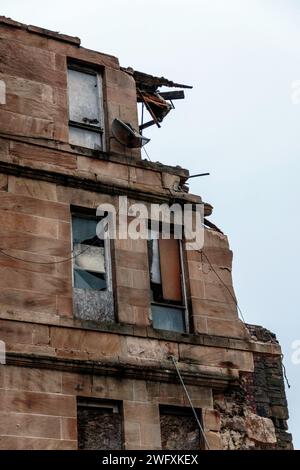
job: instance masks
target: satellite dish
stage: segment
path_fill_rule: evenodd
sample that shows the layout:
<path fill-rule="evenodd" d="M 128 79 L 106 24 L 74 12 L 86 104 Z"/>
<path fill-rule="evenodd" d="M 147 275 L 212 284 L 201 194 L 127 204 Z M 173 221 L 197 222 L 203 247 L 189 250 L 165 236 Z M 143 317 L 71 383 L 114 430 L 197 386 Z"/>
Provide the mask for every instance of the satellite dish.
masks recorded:
<path fill-rule="evenodd" d="M 126 123 L 117 118 L 115 118 L 112 124 L 112 133 L 116 140 L 123 145 L 129 148 L 140 148 L 146 144 L 151 140 L 145 137 L 139 133 L 128 123 Z"/>

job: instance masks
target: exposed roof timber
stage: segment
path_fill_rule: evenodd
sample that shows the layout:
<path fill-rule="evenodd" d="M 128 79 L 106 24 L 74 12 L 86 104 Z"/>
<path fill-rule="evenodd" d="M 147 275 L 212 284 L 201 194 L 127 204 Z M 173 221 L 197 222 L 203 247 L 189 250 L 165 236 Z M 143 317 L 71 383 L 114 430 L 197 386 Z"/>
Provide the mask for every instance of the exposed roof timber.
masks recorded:
<path fill-rule="evenodd" d="M 185 97 L 184 91 L 182 90 L 173 90 L 175 91 L 165 92 L 158 92 L 159 96 L 163 98 L 165 100 L 174 101 L 172 100 L 184 99 Z M 138 102 L 142 102 L 143 101 L 139 95 L 138 93 L 137 100 Z"/>
<path fill-rule="evenodd" d="M 180 84 L 169 80 L 163 77 L 157 77 L 142 72 L 136 71 L 130 67 L 125 68 L 121 67 L 122 71 L 130 75 L 135 79 L 137 92 L 137 102 L 141 102 L 145 105 L 147 110 L 153 119 L 145 123 L 143 121 L 139 127 L 140 131 L 155 124 L 160 128 L 160 123 L 174 106 L 171 100 L 184 99 L 184 94 L 183 90 L 176 90 L 169 92 L 162 92 L 157 89 L 164 86 L 166 87 L 192 89 L 193 87 L 189 85 Z"/>
<path fill-rule="evenodd" d="M 137 83 L 137 87 L 143 90 L 156 91 L 160 87 L 164 86 L 167 87 L 180 88 L 189 89 L 193 88 L 193 86 L 176 83 L 167 79 L 163 77 L 158 77 L 134 70 L 131 67 L 125 68 L 123 66 L 122 70 L 132 75 Z"/>
<path fill-rule="evenodd" d="M 165 92 L 159 92 L 159 95 L 166 100 L 172 100 L 183 99 L 185 98 L 184 91 L 182 90 L 173 90 L 175 91 Z"/>
<path fill-rule="evenodd" d="M 137 101 L 144 103 L 154 122 L 158 127 L 160 127 L 159 123 L 162 121 L 172 108 L 172 105 L 170 104 L 156 92 L 149 92 L 147 91 L 141 92 L 137 86 Z M 151 120 L 148 124 L 150 125 Z"/>

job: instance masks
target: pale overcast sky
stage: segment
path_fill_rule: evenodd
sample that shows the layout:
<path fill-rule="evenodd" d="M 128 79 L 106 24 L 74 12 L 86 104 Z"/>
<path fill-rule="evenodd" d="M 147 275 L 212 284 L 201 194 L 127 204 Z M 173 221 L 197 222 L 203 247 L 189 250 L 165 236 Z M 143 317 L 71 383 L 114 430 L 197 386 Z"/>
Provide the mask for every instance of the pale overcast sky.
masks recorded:
<path fill-rule="evenodd" d="M 20 21 L 80 37 L 85 47 L 116 55 L 122 65 L 195 86 L 193 90 L 186 90 L 186 100 L 176 102 L 176 109 L 164 121 L 161 129 L 150 128 L 144 133 L 153 139 L 146 148 L 152 160 L 189 168 L 191 173 L 210 172 L 212 176 L 191 180 L 191 190 L 216 207 L 211 219 L 228 234 L 234 254 L 234 278 L 236 291 L 246 322 L 261 324 L 276 333 L 282 345 L 291 388 L 288 392 L 290 415 L 289 423 L 296 448 L 300 449 L 300 441 L 298 397 L 300 393 L 300 366 L 292 363 L 292 341 L 300 340 L 299 309 L 300 221 L 298 205 L 299 201 L 300 104 L 292 104 L 291 93 L 292 82 L 300 79 L 300 3 L 296 0 L 151 0 L 90 0 L 86 2 L 75 0 L 53 0 L 49 2 L 38 0 L 1 0 L 1 14 Z"/>

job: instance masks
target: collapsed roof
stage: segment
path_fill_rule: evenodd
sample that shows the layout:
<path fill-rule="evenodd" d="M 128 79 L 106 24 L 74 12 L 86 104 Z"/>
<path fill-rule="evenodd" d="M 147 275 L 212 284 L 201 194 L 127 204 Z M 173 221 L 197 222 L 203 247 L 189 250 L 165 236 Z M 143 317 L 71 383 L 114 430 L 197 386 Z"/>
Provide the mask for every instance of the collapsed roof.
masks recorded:
<path fill-rule="evenodd" d="M 183 89 L 189 89 L 193 88 L 192 86 L 176 83 L 163 77 L 158 77 L 134 70 L 130 67 L 121 69 L 132 76 L 135 79 L 137 91 L 137 102 L 143 103 L 143 104 L 153 119 L 145 123 L 142 121 L 140 127 L 140 131 L 155 124 L 160 128 L 160 123 L 170 111 L 172 109 L 174 109 L 173 100 L 185 98 Z M 162 87 L 177 88 L 181 89 L 168 92 L 162 92 L 158 89 Z"/>

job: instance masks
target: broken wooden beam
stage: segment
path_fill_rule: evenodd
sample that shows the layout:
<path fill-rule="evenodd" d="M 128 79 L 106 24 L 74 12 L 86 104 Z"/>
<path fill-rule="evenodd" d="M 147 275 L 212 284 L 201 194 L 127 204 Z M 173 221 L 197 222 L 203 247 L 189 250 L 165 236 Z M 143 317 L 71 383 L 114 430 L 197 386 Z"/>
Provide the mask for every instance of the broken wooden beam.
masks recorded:
<path fill-rule="evenodd" d="M 159 95 L 166 100 L 172 100 L 183 99 L 185 98 L 184 91 L 182 90 L 174 90 L 176 91 L 166 92 L 159 92 Z"/>

